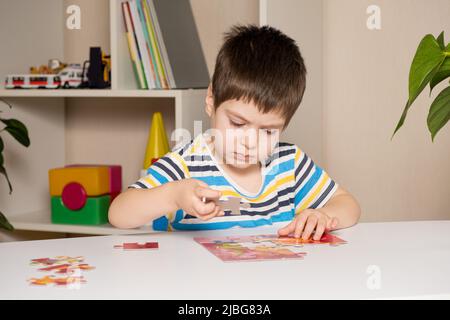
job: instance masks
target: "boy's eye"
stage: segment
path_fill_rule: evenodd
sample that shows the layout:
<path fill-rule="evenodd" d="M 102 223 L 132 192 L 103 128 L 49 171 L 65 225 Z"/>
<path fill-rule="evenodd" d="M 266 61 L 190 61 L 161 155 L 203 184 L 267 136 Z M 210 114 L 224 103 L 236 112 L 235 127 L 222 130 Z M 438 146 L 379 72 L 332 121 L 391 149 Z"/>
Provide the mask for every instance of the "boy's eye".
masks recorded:
<path fill-rule="evenodd" d="M 230 124 L 236 127 L 240 127 L 244 125 L 243 123 L 237 123 L 231 120 L 230 119 Z"/>

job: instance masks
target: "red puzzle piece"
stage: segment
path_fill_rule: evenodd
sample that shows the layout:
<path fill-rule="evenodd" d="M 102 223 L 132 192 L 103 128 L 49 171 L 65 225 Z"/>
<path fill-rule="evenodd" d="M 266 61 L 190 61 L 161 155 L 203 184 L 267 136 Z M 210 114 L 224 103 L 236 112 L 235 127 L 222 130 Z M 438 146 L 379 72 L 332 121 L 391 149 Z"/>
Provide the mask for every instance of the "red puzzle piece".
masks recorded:
<path fill-rule="evenodd" d="M 114 248 L 121 248 L 125 250 L 130 250 L 149 249 L 158 249 L 159 247 L 158 242 L 154 242 L 138 243 L 134 242 L 136 243 L 124 243 L 121 245 L 115 245 Z"/>

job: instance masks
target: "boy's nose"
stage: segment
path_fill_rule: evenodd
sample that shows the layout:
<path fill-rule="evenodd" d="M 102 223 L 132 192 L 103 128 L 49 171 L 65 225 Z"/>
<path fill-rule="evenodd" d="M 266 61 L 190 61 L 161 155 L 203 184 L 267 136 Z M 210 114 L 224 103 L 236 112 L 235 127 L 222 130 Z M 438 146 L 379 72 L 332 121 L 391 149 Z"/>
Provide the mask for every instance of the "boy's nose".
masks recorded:
<path fill-rule="evenodd" d="M 245 146 L 246 149 L 250 152 L 258 147 L 258 136 L 252 131 L 248 131 L 243 135 L 241 140 L 241 144 Z"/>

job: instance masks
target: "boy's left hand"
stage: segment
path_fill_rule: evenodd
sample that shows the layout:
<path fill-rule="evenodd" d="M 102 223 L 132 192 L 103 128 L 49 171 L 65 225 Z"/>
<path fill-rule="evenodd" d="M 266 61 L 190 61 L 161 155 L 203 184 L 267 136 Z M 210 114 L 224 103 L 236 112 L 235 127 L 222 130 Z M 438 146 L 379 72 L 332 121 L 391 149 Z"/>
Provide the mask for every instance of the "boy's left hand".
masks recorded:
<path fill-rule="evenodd" d="M 294 238 L 299 238 L 300 236 L 305 240 L 309 238 L 314 231 L 313 240 L 320 240 L 324 232 L 332 230 L 337 227 L 338 223 L 338 219 L 336 217 L 330 218 L 327 214 L 323 212 L 318 209 L 305 209 L 296 215 L 296 217 L 286 226 L 278 230 L 278 234 L 281 236 L 286 236 L 294 232 Z"/>

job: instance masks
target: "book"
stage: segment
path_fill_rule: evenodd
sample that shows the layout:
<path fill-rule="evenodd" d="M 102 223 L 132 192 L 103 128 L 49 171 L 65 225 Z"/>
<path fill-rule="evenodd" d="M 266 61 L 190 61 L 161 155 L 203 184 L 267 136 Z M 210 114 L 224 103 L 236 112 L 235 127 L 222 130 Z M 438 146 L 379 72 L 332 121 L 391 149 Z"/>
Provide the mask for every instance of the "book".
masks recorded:
<path fill-rule="evenodd" d="M 150 63 L 151 71 L 155 88 L 161 88 L 161 86 L 156 66 L 156 61 L 153 52 L 154 51 L 151 45 L 151 44 L 146 23 L 145 15 L 144 14 L 142 4 L 142 0 L 135 0 L 136 5 L 138 14 L 139 16 L 142 27 L 146 49 L 149 55 L 150 59 L 149 58 Z"/>
<path fill-rule="evenodd" d="M 129 3 L 130 10 L 134 27 L 134 30 L 137 41 L 139 51 L 143 66 L 145 76 L 147 83 L 149 89 L 153 89 L 157 87 L 152 73 L 150 61 L 150 55 L 146 45 L 145 39 L 144 37 L 142 25 L 140 19 L 137 9 L 136 0 L 131 0 L 127 3 Z"/>
<path fill-rule="evenodd" d="M 147 0 L 150 6 L 150 10 L 154 12 L 158 43 L 163 54 L 164 65 L 169 76 L 169 81 L 171 88 L 207 88 L 210 80 L 205 58 L 201 46 L 200 40 L 189 0 Z"/>
<path fill-rule="evenodd" d="M 126 27 L 127 39 L 130 50 L 130 55 L 135 73 L 141 88 L 160 89 L 207 88 L 210 81 L 206 63 L 191 8 L 189 0 L 128 0 L 122 6 Z"/>
<path fill-rule="evenodd" d="M 147 0 L 148 5 L 150 10 L 151 18 L 153 26 L 155 32 L 155 36 L 156 44 L 159 49 L 162 58 L 161 59 L 163 70 L 165 70 L 170 89 L 176 87 L 173 75 L 172 70 L 168 61 L 168 57 L 166 48 L 163 41 L 159 24 L 154 5 L 153 0 Z"/>
<path fill-rule="evenodd" d="M 122 9 L 122 13 L 126 32 L 127 41 L 133 68 L 136 79 L 141 89 L 146 89 L 146 85 L 145 81 L 143 77 L 143 73 L 142 64 L 138 55 L 136 39 L 135 38 L 129 10 L 128 3 L 124 1 L 121 5 Z"/>
<path fill-rule="evenodd" d="M 166 73 L 164 68 L 162 59 L 159 48 L 157 42 L 155 31 L 154 23 L 153 23 L 149 6 L 147 0 L 141 0 L 144 10 L 146 21 L 146 25 L 150 39 L 151 45 L 152 50 L 153 48 L 153 56 L 156 61 L 155 62 L 156 67 L 158 76 L 160 80 L 160 83 L 163 89 L 170 89 L 168 82 Z"/>

